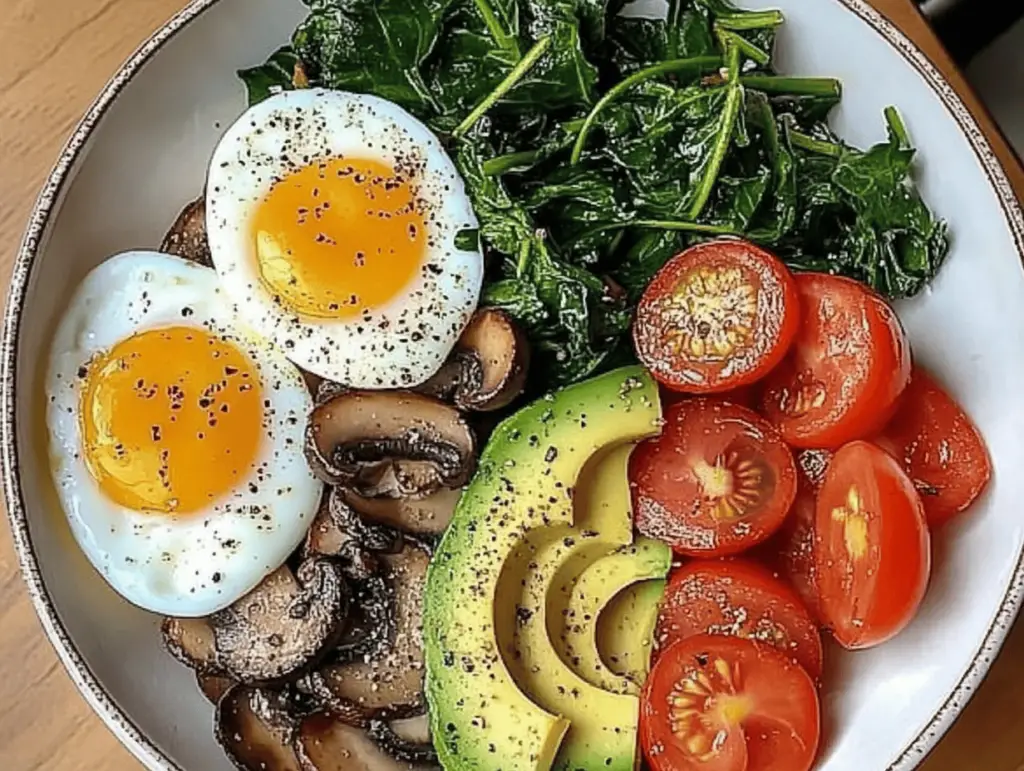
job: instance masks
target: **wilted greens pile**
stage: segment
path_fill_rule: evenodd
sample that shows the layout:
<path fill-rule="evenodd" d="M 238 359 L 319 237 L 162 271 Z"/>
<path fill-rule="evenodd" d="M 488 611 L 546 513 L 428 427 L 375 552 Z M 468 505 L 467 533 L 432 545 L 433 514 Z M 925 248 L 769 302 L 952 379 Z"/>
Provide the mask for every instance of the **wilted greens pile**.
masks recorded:
<path fill-rule="evenodd" d="M 653 274 L 688 243 L 725 234 L 741 235 L 771 249 L 795 269 L 831 271 L 862 280 L 892 299 L 916 294 L 936 273 L 948 249 L 944 224 L 935 220 L 909 179 L 914 151 L 896 110 L 886 110 L 888 140 L 864 152 L 845 145 L 824 122 L 840 98 L 840 84 L 833 79 L 777 76 L 771 63 L 775 33 L 783 19 L 778 11 L 742 11 L 723 0 L 672 0 L 665 19 L 630 18 L 619 0 L 305 0 L 311 11 L 288 45 L 262 66 L 242 73 L 254 103 L 280 88 L 317 86 L 371 93 L 402 105 L 444 137 L 463 175 L 479 220 L 489 270 L 482 303 L 506 308 L 530 334 L 545 387 L 572 382 L 632 355 L 627 341 L 632 307 Z"/>

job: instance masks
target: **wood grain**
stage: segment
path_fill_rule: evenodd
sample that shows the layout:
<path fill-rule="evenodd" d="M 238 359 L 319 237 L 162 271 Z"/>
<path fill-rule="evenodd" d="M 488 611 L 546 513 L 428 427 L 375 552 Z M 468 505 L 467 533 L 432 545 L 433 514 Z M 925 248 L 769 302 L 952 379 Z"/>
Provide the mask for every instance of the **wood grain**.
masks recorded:
<path fill-rule="evenodd" d="M 6 285 L 14 253 L 35 195 L 68 134 L 103 84 L 135 47 L 185 4 L 183 0 L 5 0 L 0 18 L 0 157 L 5 161 L 0 179 L 0 276 Z M 7 531 L 0 538 L 0 769 L 7 771 L 134 771 L 140 768 L 78 695 L 42 633 L 23 588 Z M 923 771 L 1024 771 L 1024 716 L 1019 695 L 1024 689 L 1024 623 L 1016 628 L 986 683 L 945 740 L 922 767 Z M 1024 196 L 1024 173 L 909 0 L 874 0 L 874 4 L 914 38 L 961 92 L 995 138 L 1000 155 L 1013 178 L 1018 194 Z"/>

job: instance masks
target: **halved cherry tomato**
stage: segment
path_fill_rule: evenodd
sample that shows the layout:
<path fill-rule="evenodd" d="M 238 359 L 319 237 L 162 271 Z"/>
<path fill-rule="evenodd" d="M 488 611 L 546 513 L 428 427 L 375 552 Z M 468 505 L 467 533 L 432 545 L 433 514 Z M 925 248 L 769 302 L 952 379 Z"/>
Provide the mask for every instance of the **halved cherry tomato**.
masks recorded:
<path fill-rule="evenodd" d="M 811 272 L 795 277 L 801 300 L 802 325 L 789 355 L 766 380 L 763 395 L 763 412 L 779 429 L 787 442 L 797 448 L 836 448 L 849 441 L 869 436 L 880 430 L 892 415 L 898 399 L 909 381 L 911 368 L 910 349 L 896 314 L 883 299 L 855 280 Z"/>
<path fill-rule="evenodd" d="M 991 476 L 991 463 L 984 441 L 975 425 L 953 398 L 923 369 L 915 367 L 910 384 L 903 396 L 894 417 L 875 441 L 900 461 L 920 494 L 930 527 L 939 526 L 969 506 L 985 488 Z"/>
<path fill-rule="evenodd" d="M 665 541 L 678 553 L 696 556 L 722 556 L 737 553 L 765 540 L 780 526 L 796 492 L 796 469 L 791 452 L 773 427 L 751 410 L 713 399 L 696 398 L 671 405 L 665 412 L 665 424 L 661 436 L 643 442 L 634 450 L 629 464 L 636 525 L 643 534 Z"/>
<path fill-rule="evenodd" d="M 638 356 L 658 381 L 675 390 L 702 394 L 725 391 L 758 381 L 780 362 L 793 340 L 799 324 L 799 302 L 793 277 L 777 258 L 757 246 L 741 240 L 720 240 L 693 246 L 670 260 L 650 283 L 638 305 L 634 327 L 634 339 Z"/>
<path fill-rule="evenodd" d="M 686 563 L 673 573 L 668 583 L 659 613 L 654 640 L 659 650 L 664 650 L 678 640 L 704 633 L 737 636 L 772 645 L 795 660 L 815 679 L 820 676 L 822 667 L 822 646 L 817 626 L 793 589 L 758 564 L 740 559 L 732 560 L 698 560 Z"/>
<path fill-rule="evenodd" d="M 810 449 L 805 449 L 795 453 L 795 459 L 798 470 L 798 477 L 808 485 L 815 492 L 821 488 L 834 454 L 830 450 Z"/>
<path fill-rule="evenodd" d="M 814 682 L 798 664 L 771 646 L 740 638 L 699 635 L 675 643 L 662 654 L 650 673 L 641 698 L 640 735 L 645 756 L 653 771 L 809 771 L 814 761 L 820 737 L 820 708 Z"/>
<path fill-rule="evenodd" d="M 816 527 L 815 560 L 823 620 L 841 645 L 853 649 L 868 648 L 892 638 L 912 620 L 925 593 L 930 573 L 930 539 L 922 502 L 911 481 L 894 458 L 874 444 L 858 441 L 844 446 L 835 454 L 818 495 L 815 523 Z"/>
<path fill-rule="evenodd" d="M 789 513 L 778 534 L 767 546 L 775 552 L 767 557 L 768 564 L 776 567 L 794 588 L 813 618 L 820 621 L 819 594 L 814 554 L 816 505 L 817 495 L 832 457 L 832 452 L 817 450 L 805 450 L 795 454 L 798 473 L 797 494 Z"/>
<path fill-rule="evenodd" d="M 755 411 L 759 408 L 761 401 L 759 387 L 755 384 L 741 387 L 705 397 L 745 407 Z M 682 401 L 694 398 L 693 395 L 674 390 L 662 385 L 659 390 L 663 407 L 667 407 Z"/>

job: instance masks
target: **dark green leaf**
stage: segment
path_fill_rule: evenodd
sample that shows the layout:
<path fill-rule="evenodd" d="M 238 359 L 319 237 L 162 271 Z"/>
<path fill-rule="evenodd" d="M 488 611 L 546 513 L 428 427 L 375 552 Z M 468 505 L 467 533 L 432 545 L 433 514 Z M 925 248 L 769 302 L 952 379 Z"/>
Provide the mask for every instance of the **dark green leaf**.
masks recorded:
<path fill-rule="evenodd" d="M 720 54 L 707 15 L 694 8 L 691 3 L 683 0 L 671 0 L 666 19 L 656 19 L 620 17 L 610 20 L 610 35 L 613 47 L 613 59 L 621 72 L 625 74 L 663 61 Z"/>
<path fill-rule="evenodd" d="M 304 75 L 299 58 L 291 46 L 286 46 L 279 49 L 262 65 L 239 71 L 238 75 L 243 81 L 247 89 L 248 101 L 250 106 L 261 102 L 270 96 L 284 90 L 292 90 L 298 87 L 309 85 L 308 81 L 301 85 L 296 85 L 296 74 Z"/>
<path fill-rule="evenodd" d="M 500 308 L 507 312 L 520 323 L 529 336 L 537 337 L 547 331 L 549 316 L 544 304 L 537 295 L 536 287 L 531 280 L 511 278 L 492 282 L 485 287 L 481 297 L 481 305 Z"/>
<path fill-rule="evenodd" d="M 589 105 L 593 100 L 598 71 L 586 58 L 581 37 L 581 13 L 593 13 L 594 3 L 581 0 L 536 0 L 520 3 L 496 3 L 492 0 L 460 0 L 451 19 L 445 43 L 431 69 L 430 84 L 440 114 L 432 125 L 448 131 L 485 101 L 513 71 L 524 55 L 540 40 L 551 38 L 543 54 L 489 110 L 489 114 L 553 111 L 567 107 Z"/>
<path fill-rule="evenodd" d="M 697 184 L 706 173 L 712 150 L 721 130 L 726 98 L 726 89 L 695 86 L 678 89 L 663 84 L 647 83 L 638 89 L 632 100 L 609 109 L 604 122 L 608 136 L 602 154 L 625 171 L 633 186 L 637 204 L 644 218 L 674 219 L 682 217 L 692 204 Z"/>
<path fill-rule="evenodd" d="M 454 243 L 456 248 L 465 251 L 478 251 L 481 247 L 480 234 L 478 229 L 468 229 L 460 231 L 456 234 Z"/>
<path fill-rule="evenodd" d="M 948 250 L 945 225 L 935 220 L 912 183 L 911 170 L 914 153 L 902 125 L 890 123 L 890 139 L 863 152 L 839 144 L 822 128 L 816 138 L 799 140 L 804 149 L 797 151 L 797 185 L 799 197 L 799 215 L 795 230 L 780 243 L 780 254 L 794 267 L 838 272 L 865 282 L 890 298 L 913 296 L 936 274 Z"/>
<path fill-rule="evenodd" d="M 652 230 L 642 232 L 611 272 L 612 278 L 625 289 L 630 300 L 635 303 L 640 297 L 655 274 L 670 259 L 684 248 L 685 242 L 684 234 L 676 231 Z"/>
<path fill-rule="evenodd" d="M 766 167 L 761 167 L 753 176 L 742 178 L 724 176 L 718 179 L 713 199 L 709 205 L 709 210 L 702 219 L 714 224 L 725 225 L 739 232 L 746 232 L 755 215 L 762 206 L 772 178 L 772 171 Z"/>
<path fill-rule="evenodd" d="M 532 189 L 525 200 L 527 206 L 545 227 L 568 260 L 578 265 L 595 265 L 608 254 L 621 229 L 614 226 L 630 221 L 634 213 L 624 194 L 627 189 L 622 180 L 599 170 L 577 166 L 559 168 L 546 178 L 543 185 Z"/>
<path fill-rule="evenodd" d="M 303 61 L 311 65 L 323 85 L 332 88 L 371 93 L 397 103 L 420 115 L 429 115 L 437 108 L 420 69 L 433 50 L 442 31 L 442 21 L 450 0 L 306 0 L 312 12 L 295 33 L 293 45 Z"/>
<path fill-rule="evenodd" d="M 797 217 L 798 193 L 797 167 L 786 131 L 780 131 L 771 107 L 767 99 L 757 92 L 748 93 L 747 109 L 750 122 L 757 128 L 771 171 L 771 191 L 766 205 L 761 208 L 755 222 L 748 223 L 748 234 L 754 241 L 774 247 L 793 227 Z"/>
<path fill-rule="evenodd" d="M 535 227 L 526 209 L 512 199 L 500 178 L 486 174 L 483 170 L 483 164 L 493 153 L 482 139 L 468 139 L 460 144 L 455 160 L 464 180 L 480 225 L 480 234 L 488 246 L 504 255 L 518 260 L 524 244 L 532 238 Z"/>

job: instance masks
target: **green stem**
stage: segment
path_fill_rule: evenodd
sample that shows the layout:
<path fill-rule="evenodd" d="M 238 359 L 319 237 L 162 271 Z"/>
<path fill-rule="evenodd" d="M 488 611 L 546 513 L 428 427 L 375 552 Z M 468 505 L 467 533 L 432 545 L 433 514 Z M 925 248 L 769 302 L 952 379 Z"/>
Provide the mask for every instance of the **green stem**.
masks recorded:
<path fill-rule="evenodd" d="M 542 157 L 542 150 L 530 150 L 500 155 L 483 162 L 482 169 L 484 174 L 490 176 L 499 176 L 518 167 L 529 167 Z M 568 135 L 577 134 L 584 124 L 584 119 L 580 118 L 562 124 L 560 129 Z"/>
<path fill-rule="evenodd" d="M 842 147 L 833 143 L 817 139 L 801 132 L 791 129 L 788 132 L 788 136 L 792 145 L 801 149 L 821 155 L 833 157 L 839 157 L 842 153 Z"/>
<path fill-rule="evenodd" d="M 712 192 L 732 138 L 734 128 L 743 99 L 743 88 L 739 78 L 740 50 L 733 45 L 728 51 L 728 89 L 722 117 L 722 125 L 711 153 L 710 159 L 690 207 L 688 214 L 690 220 L 696 220 L 703 210 Z"/>
<path fill-rule="evenodd" d="M 735 14 L 725 14 L 715 18 L 715 24 L 725 29 L 737 31 L 770 28 L 780 26 L 784 21 L 784 16 L 780 10 L 765 10 L 757 12 L 746 12 Z"/>
<path fill-rule="evenodd" d="M 597 226 L 584 232 L 581 238 L 587 238 L 596 234 L 614 230 L 619 231 L 615 238 L 620 237 L 625 230 L 633 227 L 642 229 L 687 232 L 711 235 L 730 235 L 741 236 L 743 232 L 727 226 L 701 223 L 683 220 L 638 219 L 625 222 L 609 223 Z"/>
<path fill-rule="evenodd" d="M 697 223 L 698 222 L 667 220 L 638 220 L 629 224 L 632 226 L 649 229 L 666 230 L 701 233 L 713 235 L 741 235 L 740 231 L 727 226 Z"/>
<path fill-rule="evenodd" d="M 458 138 L 465 134 L 495 104 L 518 84 L 518 83 L 545 53 L 552 43 L 552 39 L 550 35 L 539 40 L 534 45 L 494 90 L 478 104 L 462 123 L 453 131 L 453 137 Z"/>
<path fill-rule="evenodd" d="M 570 165 L 576 165 L 582 156 L 590 130 L 600 114 L 607 105 L 632 88 L 651 79 L 665 74 L 693 70 L 701 71 L 722 63 L 719 57 L 706 56 L 669 60 L 637 71 L 613 86 L 595 105 L 587 116 L 574 144 L 570 160 Z"/>
<path fill-rule="evenodd" d="M 909 134 L 903 121 L 898 111 L 895 106 L 891 105 L 885 108 L 884 114 L 890 133 L 897 141 L 901 149 L 909 149 L 911 145 Z"/>
<path fill-rule="evenodd" d="M 517 278 L 522 278 L 528 266 L 529 257 L 531 252 L 532 241 L 528 239 L 524 239 L 521 243 L 516 268 L 516 274 Z"/>
<path fill-rule="evenodd" d="M 482 163 L 482 170 L 485 175 L 492 176 L 499 176 L 519 166 L 529 166 L 536 161 L 540 154 L 539 150 L 532 151 L 524 151 L 497 156 Z"/>
<path fill-rule="evenodd" d="M 423 101 L 428 104 L 433 111 L 439 111 L 440 107 L 433 95 L 422 78 L 422 74 L 417 70 L 413 70 L 409 75 L 409 81 Z"/>
<path fill-rule="evenodd" d="M 730 46 L 736 46 L 744 54 L 759 65 L 765 66 L 770 63 L 770 54 L 748 41 L 740 35 L 723 27 L 716 25 L 715 31 L 724 50 L 728 50 Z"/>
<path fill-rule="evenodd" d="M 744 86 L 770 94 L 809 96 L 822 96 L 833 97 L 837 99 L 841 98 L 841 83 L 837 79 L 831 78 L 807 77 L 793 77 L 766 75 L 746 75 L 739 78 Z"/>
<path fill-rule="evenodd" d="M 514 35 L 509 35 L 502 26 L 497 18 L 493 9 L 487 0 L 475 0 L 475 4 L 483 19 L 491 35 L 500 48 L 514 52 L 518 59 L 520 53 L 518 41 Z"/>

